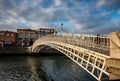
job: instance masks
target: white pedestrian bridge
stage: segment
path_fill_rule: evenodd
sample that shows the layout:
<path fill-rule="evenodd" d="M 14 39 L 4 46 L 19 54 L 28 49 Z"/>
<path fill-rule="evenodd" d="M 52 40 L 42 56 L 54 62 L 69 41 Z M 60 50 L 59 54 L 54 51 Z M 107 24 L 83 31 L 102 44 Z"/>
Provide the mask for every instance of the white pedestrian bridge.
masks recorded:
<path fill-rule="evenodd" d="M 103 36 L 89 35 L 73 34 L 69 35 L 71 34 L 65 34 L 63 35 L 51 35 L 42 37 L 35 41 L 34 44 L 30 47 L 29 48 L 29 52 L 35 53 L 39 52 L 41 48 L 40 47 L 44 45 L 49 46 L 63 53 L 64 54 L 76 63 L 85 70 L 91 75 L 99 81 L 100 81 L 104 78 L 108 76 L 109 78 L 110 74 L 109 65 L 106 63 L 108 58 L 109 60 L 110 58 L 110 40 L 109 36 Z M 111 79 L 113 79 L 112 77 Z"/>

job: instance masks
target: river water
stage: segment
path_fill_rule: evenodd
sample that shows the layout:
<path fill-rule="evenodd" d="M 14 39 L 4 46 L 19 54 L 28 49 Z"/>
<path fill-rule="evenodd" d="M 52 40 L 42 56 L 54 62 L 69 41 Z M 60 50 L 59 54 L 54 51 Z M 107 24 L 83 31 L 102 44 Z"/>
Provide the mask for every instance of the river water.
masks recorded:
<path fill-rule="evenodd" d="M 0 81 L 97 81 L 90 75 L 79 66 L 67 57 L 65 56 L 0 56 Z"/>

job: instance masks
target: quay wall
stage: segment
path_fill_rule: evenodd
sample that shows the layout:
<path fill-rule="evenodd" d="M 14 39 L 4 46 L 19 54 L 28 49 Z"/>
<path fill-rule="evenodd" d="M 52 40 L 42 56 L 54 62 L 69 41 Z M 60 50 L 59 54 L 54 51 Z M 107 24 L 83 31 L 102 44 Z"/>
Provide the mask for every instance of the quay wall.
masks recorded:
<path fill-rule="evenodd" d="M 26 52 L 26 48 L 14 47 L 2 47 L 4 48 L 0 48 L 0 55 L 13 54 L 25 54 Z"/>
<path fill-rule="evenodd" d="M 53 48 L 47 47 L 46 47 L 42 49 L 37 53 L 30 53 L 26 50 L 28 50 L 28 48 L 23 47 L 25 48 L 17 47 L 3 47 L 5 48 L 0 48 L 0 55 L 42 55 L 40 54 L 45 55 L 52 55 L 59 54 L 64 55 L 62 54 L 58 51 Z"/>

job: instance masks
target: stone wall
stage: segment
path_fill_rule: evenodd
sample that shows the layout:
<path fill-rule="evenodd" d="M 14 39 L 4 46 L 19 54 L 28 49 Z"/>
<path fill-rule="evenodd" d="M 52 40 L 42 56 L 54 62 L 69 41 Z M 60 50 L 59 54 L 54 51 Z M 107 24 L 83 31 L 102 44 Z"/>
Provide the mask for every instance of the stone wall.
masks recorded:
<path fill-rule="evenodd" d="M 0 48 L 0 54 L 19 54 L 26 53 L 26 48 L 13 47 L 3 47 L 5 48 Z"/>
<path fill-rule="evenodd" d="M 108 66 L 109 70 L 109 79 L 112 80 L 120 81 L 120 31 L 118 32 L 112 32 L 110 35 L 110 59 L 109 57 L 106 61 L 106 65 Z"/>
<path fill-rule="evenodd" d="M 118 32 L 112 32 L 110 35 L 110 58 L 120 59 L 120 31 Z"/>

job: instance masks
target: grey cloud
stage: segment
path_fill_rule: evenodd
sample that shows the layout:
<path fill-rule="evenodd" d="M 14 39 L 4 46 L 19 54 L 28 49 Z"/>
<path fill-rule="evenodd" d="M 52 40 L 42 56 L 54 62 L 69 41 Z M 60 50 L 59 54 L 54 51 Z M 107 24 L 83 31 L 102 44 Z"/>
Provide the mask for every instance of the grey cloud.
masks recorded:
<path fill-rule="evenodd" d="M 91 4 L 88 5 L 84 0 L 62 0 L 59 2 L 55 2 L 55 0 L 51 0 L 54 1 L 47 7 L 44 5 L 42 4 L 46 2 L 43 0 L 35 0 L 37 1 L 31 0 L 13 0 L 15 1 L 7 0 L 4 0 L 0 1 L 0 22 L 2 23 L 7 22 L 5 23 L 19 23 L 22 25 L 16 24 L 15 25 L 14 27 L 13 24 L 5 25 L 0 25 L 0 28 L 3 29 L 9 29 L 13 27 L 13 29 L 18 28 L 24 28 L 24 26 L 31 28 L 36 28 L 43 27 L 54 28 L 58 30 L 60 30 L 60 28 L 59 24 L 57 25 L 55 25 L 51 22 L 57 22 L 59 21 L 60 23 L 65 21 L 65 24 L 67 24 L 64 28 L 65 31 L 72 32 L 72 31 L 82 33 L 86 32 L 91 32 L 96 33 L 100 30 L 101 33 L 105 33 L 106 32 L 101 30 L 104 29 L 101 27 L 105 27 L 108 23 L 112 23 L 111 22 L 112 17 L 110 15 L 115 11 L 108 10 L 110 11 L 103 11 L 103 9 L 101 8 L 96 8 L 96 5 L 94 4 L 96 0 L 92 0 Z M 102 3 L 102 7 L 111 7 L 115 6 L 119 4 L 119 2 L 120 1 L 116 0 L 115 1 L 113 5 L 112 2 L 114 0 L 110 0 L 109 2 L 106 0 L 104 0 L 104 3 Z M 107 30 L 108 32 L 112 29 L 110 25 L 109 27 L 104 30 Z M 31 22 L 38 25 L 33 26 L 35 25 L 32 26 Z M 8 20 L 10 22 L 8 22 L 4 20 Z M 118 27 L 114 29 L 114 30 L 118 28 Z M 99 2 L 98 2 L 99 4 L 101 3 Z M 29 25 L 24 25 L 27 24 Z M 9 5 L 8 3 L 9 1 Z"/>
<path fill-rule="evenodd" d="M 24 28 L 25 27 L 18 25 L 20 24 L 14 23 L 9 23 L 3 24 L 5 23 L 0 23 L 0 30 L 5 30 L 16 31 L 16 29 L 22 27 L 20 28 Z"/>
<path fill-rule="evenodd" d="M 99 7 L 106 7 L 107 9 L 120 8 L 120 0 L 99 0 L 96 6 Z"/>

